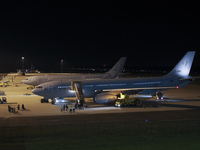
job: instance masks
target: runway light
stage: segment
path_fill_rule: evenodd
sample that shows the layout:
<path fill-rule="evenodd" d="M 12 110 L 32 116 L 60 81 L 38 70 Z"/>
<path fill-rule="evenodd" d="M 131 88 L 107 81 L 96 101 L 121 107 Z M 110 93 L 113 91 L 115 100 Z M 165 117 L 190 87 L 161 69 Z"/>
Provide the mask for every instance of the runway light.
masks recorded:
<path fill-rule="evenodd" d="M 178 87 L 177 85 L 176 89 L 180 88 Z"/>

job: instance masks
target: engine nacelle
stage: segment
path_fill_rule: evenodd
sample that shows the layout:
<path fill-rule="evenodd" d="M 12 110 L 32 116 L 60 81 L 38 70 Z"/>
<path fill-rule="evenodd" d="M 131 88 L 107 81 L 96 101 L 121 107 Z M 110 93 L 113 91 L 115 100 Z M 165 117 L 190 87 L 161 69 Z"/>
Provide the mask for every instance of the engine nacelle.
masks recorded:
<path fill-rule="evenodd" d="M 117 98 L 118 97 L 110 94 L 101 93 L 103 94 L 96 94 L 93 98 L 94 103 L 100 104 L 112 102 L 116 100 Z"/>

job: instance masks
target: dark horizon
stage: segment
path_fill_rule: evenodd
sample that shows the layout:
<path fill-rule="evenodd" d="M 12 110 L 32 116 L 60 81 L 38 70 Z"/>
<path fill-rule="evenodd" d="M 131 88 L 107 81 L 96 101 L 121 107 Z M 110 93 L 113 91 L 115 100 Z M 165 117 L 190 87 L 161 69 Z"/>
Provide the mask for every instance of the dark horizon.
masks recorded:
<path fill-rule="evenodd" d="M 198 7 L 194 3 L 184 2 L 179 3 L 175 1 L 163 2 L 158 1 L 153 2 L 145 1 L 138 2 L 126 1 L 120 2 L 108 0 L 106 1 L 87 1 L 59 2 L 52 1 L 30 2 L 18 2 L 12 1 L 4 2 L 0 2 L 0 12 L 2 21 L 0 25 L 0 48 L 1 52 L 0 61 L 0 72 L 7 72 L 14 71 L 22 67 L 21 57 L 25 57 L 25 68 L 30 68 L 32 64 L 36 69 L 43 70 L 58 70 L 60 64 L 60 60 L 64 59 L 64 67 L 68 68 L 77 67 L 96 67 L 105 65 L 109 66 L 113 66 L 120 57 L 127 56 L 126 66 L 135 67 L 133 66 L 150 67 L 165 67 L 174 66 L 183 56 L 188 51 L 196 51 L 193 67 L 200 67 L 200 62 L 199 58 L 200 54 L 199 47 L 200 49 L 200 17 L 198 14 Z"/>

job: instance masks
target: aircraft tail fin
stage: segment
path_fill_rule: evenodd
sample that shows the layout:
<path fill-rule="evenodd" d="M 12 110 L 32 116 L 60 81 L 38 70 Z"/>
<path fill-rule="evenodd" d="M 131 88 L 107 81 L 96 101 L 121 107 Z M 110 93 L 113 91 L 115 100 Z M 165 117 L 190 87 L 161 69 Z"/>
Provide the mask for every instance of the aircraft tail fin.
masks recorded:
<path fill-rule="evenodd" d="M 189 76 L 190 71 L 193 61 L 195 55 L 195 51 L 188 51 L 185 55 L 173 69 L 166 75 L 163 77 L 173 77 L 171 76 L 185 77 Z"/>
<path fill-rule="evenodd" d="M 126 61 L 126 57 L 121 57 L 118 61 L 109 71 L 104 74 L 106 75 L 102 78 L 113 78 L 117 77 L 118 74 L 121 73 L 124 67 Z"/>

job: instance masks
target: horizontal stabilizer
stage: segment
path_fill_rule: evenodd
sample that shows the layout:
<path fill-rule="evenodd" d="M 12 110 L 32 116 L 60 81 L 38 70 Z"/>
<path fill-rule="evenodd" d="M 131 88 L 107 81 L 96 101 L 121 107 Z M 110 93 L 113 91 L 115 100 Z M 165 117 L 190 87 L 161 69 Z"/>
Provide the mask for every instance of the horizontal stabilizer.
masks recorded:
<path fill-rule="evenodd" d="M 198 77 L 194 77 L 182 78 L 178 80 L 191 80 L 196 79 L 200 79 L 200 76 L 196 76 Z"/>

